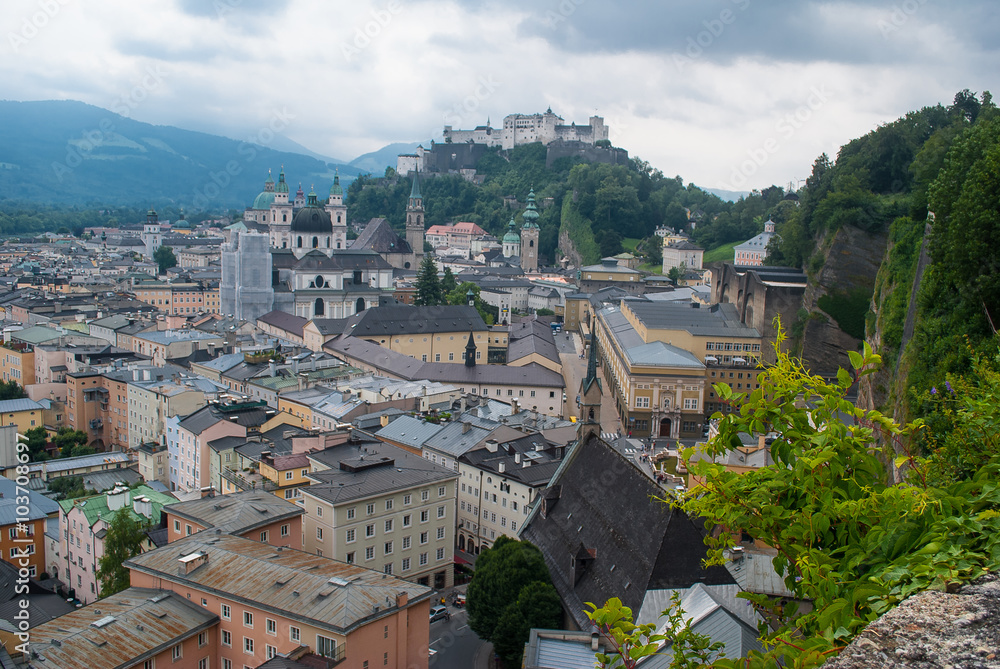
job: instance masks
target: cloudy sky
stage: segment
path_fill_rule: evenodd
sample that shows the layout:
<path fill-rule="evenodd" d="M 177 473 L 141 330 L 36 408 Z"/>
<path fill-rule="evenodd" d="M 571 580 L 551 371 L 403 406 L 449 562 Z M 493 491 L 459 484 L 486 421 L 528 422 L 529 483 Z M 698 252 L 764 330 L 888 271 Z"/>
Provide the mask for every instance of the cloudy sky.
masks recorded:
<path fill-rule="evenodd" d="M 913 109 L 951 100 L 958 89 L 996 89 L 1000 16 L 991 0 L 880 0 L 864 2 L 769 0 L 639 0 L 614 4 L 601 0 L 378 0 L 371 2 L 248 0 L 6 0 L 0 22 L 0 98 L 16 100 L 75 99 L 117 111 L 142 121 L 249 138 L 277 122 L 287 137 L 323 155 L 348 160 L 392 142 L 440 139 L 442 126 L 473 127 L 490 119 L 495 128 L 506 114 L 553 110 L 569 122 L 585 123 L 595 113 L 610 124 L 613 142 L 665 172 L 706 187 L 747 190 L 806 178 L 815 157 Z"/>

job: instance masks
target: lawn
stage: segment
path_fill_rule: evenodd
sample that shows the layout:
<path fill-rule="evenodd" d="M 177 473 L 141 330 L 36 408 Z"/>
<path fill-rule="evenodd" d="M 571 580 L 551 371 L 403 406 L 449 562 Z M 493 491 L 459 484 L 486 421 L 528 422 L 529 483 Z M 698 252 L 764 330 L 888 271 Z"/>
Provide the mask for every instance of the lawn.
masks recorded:
<path fill-rule="evenodd" d="M 636 238 L 624 238 L 621 243 L 624 250 L 634 254 L 636 250 L 637 244 L 643 240 Z"/>
<path fill-rule="evenodd" d="M 743 243 L 741 240 L 720 246 L 705 252 L 703 258 L 703 262 L 705 263 L 721 261 L 732 261 L 734 256 L 734 247 L 739 244 Z"/>

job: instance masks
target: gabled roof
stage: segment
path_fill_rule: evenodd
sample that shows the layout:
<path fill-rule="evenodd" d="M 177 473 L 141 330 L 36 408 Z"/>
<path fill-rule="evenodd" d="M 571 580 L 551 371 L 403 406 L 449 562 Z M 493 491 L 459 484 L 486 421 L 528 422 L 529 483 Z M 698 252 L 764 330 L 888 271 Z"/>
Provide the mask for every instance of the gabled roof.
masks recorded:
<path fill-rule="evenodd" d="M 406 254 L 413 253 L 413 250 L 407 241 L 394 231 L 388 221 L 384 218 L 373 218 L 358 237 L 351 242 L 351 249 L 369 249 L 381 254 L 388 253 L 401 253 Z"/>
<path fill-rule="evenodd" d="M 467 333 L 471 331 L 483 332 L 488 328 L 476 308 L 466 305 L 420 306 L 400 305 L 383 306 L 365 310 L 349 318 L 344 329 L 345 335 L 355 337 L 374 337 L 451 332 Z"/>
<path fill-rule="evenodd" d="M 426 441 L 442 430 L 444 426 L 424 421 L 408 415 L 399 417 L 375 433 L 378 438 L 387 440 L 420 450 Z"/>
<path fill-rule="evenodd" d="M 591 624 L 585 614 L 585 602 L 603 603 L 612 597 L 619 597 L 624 605 L 638 611 L 649 589 L 688 588 L 695 583 L 718 584 L 735 583 L 728 571 L 718 566 L 703 568 L 701 562 L 706 554 L 702 533 L 692 520 L 681 512 L 654 500 L 664 494 L 663 489 L 607 444 L 592 435 L 571 451 L 534 508 L 520 534 L 540 548 L 565 608 L 582 630 Z M 595 480 L 606 494 L 593 494 Z"/>

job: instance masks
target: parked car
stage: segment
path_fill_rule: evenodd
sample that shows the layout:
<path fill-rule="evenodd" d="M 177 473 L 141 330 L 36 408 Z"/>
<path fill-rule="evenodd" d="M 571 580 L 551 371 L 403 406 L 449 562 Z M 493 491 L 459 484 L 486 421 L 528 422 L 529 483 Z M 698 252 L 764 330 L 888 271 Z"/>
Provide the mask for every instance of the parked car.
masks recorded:
<path fill-rule="evenodd" d="M 438 620 L 450 620 L 450 614 L 446 606 L 442 605 L 435 605 L 430 610 L 430 622 L 432 623 Z"/>

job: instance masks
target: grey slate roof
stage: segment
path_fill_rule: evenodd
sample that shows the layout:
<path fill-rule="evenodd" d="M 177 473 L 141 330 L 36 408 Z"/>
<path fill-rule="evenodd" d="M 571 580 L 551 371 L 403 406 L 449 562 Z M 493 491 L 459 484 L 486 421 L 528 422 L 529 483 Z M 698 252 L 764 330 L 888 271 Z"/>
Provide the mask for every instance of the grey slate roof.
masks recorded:
<path fill-rule="evenodd" d="M 0 414 L 30 410 L 42 411 L 42 405 L 35 401 L 27 398 L 0 400 Z"/>
<path fill-rule="evenodd" d="M 314 453 L 309 454 L 310 459 L 332 468 L 313 472 L 307 476 L 315 482 L 302 490 L 303 496 L 314 496 L 336 505 L 381 494 L 444 481 L 458 477 L 457 473 L 401 448 L 378 441 L 350 442 Z M 384 463 L 354 472 L 341 469 L 343 462 L 353 467 L 364 467 L 374 462 Z"/>
<path fill-rule="evenodd" d="M 416 334 L 428 334 L 442 332 L 457 332 L 484 331 L 488 328 L 476 308 L 464 305 L 422 306 L 396 305 L 387 305 L 365 310 L 349 318 L 344 330 L 346 335 L 354 337 L 383 337 Z"/>
<path fill-rule="evenodd" d="M 219 529 L 223 532 L 234 534 L 242 534 L 264 525 L 305 514 L 304 509 L 269 492 L 261 491 L 247 491 L 223 495 L 219 495 L 172 504 L 165 507 L 162 511 L 197 523 L 207 528 Z"/>
<path fill-rule="evenodd" d="M 598 438 L 592 436 L 572 449 L 532 510 L 519 536 L 532 542 L 541 550 L 565 609 L 581 629 L 588 629 L 589 620 L 584 613 L 586 602 L 604 602 L 618 596 L 624 605 L 638 611 L 649 589 L 688 588 L 695 583 L 723 584 L 736 582 L 722 566 L 703 568 L 701 562 L 707 553 L 701 532 L 692 520 L 679 511 L 652 500 L 663 495 L 662 489 L 624 457 Z"/>
<path fill-rule="evenodd" d="M 424 447 L 457 458 L 471 450 L 489 438 L 494 431 L 502 426 L 496 425 L 486 428 L 462 422 L 451 422 L 424 443 Z"/>
<path fill-rule="evenodd" d="M 381 253 L 401 253 L 406 254 L 413 253 L 413 249 L 399 234 L 394 231 L 388 221 L 384 218 L 372 218 L 362 232 L 351 244 L 351 249 L 369 249 Z"/>
<path fill-rule="evenodd" d="M 555 344 L 551 326 L 534 320 L 525 320 L 510 326 L 509 332 L 507 361 L 511 362 L 533 354 L 537 354 L 556 363 L 560 363 L 558 351 Z"/>
<path fill-rule="evenodd" d="M 649 329 L 673 329 L 684 330 L 693 335 L 732 337 L 761 337 L 756 329 L 743 324 L 740 320 L 735 305 L 726 302 L 706 307 L 696 308 L 690 304 L 663 302 L 655 302 L 643 300 L 628 300 L 627 305 Z"/>

